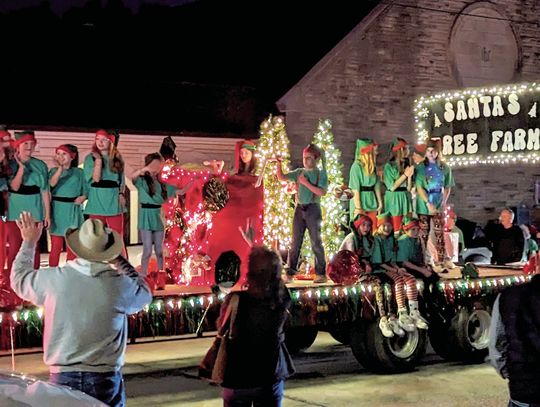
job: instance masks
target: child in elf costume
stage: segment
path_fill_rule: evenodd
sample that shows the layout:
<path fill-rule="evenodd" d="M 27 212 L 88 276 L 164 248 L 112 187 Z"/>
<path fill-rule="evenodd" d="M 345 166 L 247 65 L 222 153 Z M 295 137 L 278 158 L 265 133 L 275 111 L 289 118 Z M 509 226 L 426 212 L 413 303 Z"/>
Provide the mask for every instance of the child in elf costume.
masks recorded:
<path fill-rule="evenodd" d="M 409 164 L 409 147 L 406 141 L 401 138 L 396 138 L 392 143 L 392 156 L 389 162 L 384 165 L 384 183 L 386 187 L 384 198 L 384 202 L 385 210 L 391 213 L 394 231 L 397 235 L 401 229 L 403 216 L 409 216 L 412 212 L 412 200 L 411 195 L 412 183 L 412 179 L 414 172 L 414 167 Z"/>
<path fill-rule="evenodd" d="M 9 271 L 5 272 L 6 248 L 5 214 L 6 212 L 6 198 L 8 187 L 8 180 L 10 172 L 9 161 L 12 155 L 11 148 L 11 135 L 5 126 L 0 126 L 0 139 L 1 143 L 0 148 L 0 278 L 6 281 L 0 281 L 0 286 L 4 283 L 9 285 L 9 275 L 8 277 Z M 6 277 L 2 274 L 6 273 Z"/>
<path fill-rule="evenodd" d="M 376 215 L 383 210 L 383 202 L 381 192 L 381 184 L 376 172 L 376 149 L 377 145 L 370 139 L 358 139 L 356 145 L 355 160 L 350 169 L 349 180 L 349 186 L 354 195 L 350 202 L 349 212 L 350 220 L 355 219 L 357 215 L 362 214 L 369 216 L 374 224 L 376 223 Z"/>
<path fill-rule="evenodd" d="M 439 272 L 446 268 L 450 269 L 454 267 L 446 253 L 444 238 L 444 222 L 443 213 L 446 206 L 452 188 L 455 184 L 450 167 L 442 161 L 440 149 L 440 139 L 433 139 L 428 142 L 424 162 L 419 165 L 416 170 L 416 178 L 415 182 L 417 193 L 417 206 L 416 211 L 419 217 L 420 223 L 420 236 L 426 249 L 427 264 L 433 265 L 434 270 Z M 428 243 L 431 227 L 431 221 L 433 225 L 434 246 L 436 251 L 436 259 L 431 259 Z"/>
<path fill-rule="evenodd" d="M 10 171 L 8 201 L 7 230 L 7 239 L 9 246 L 7 256 L 7 270 L 9 271 L 22 243 L 20 230 L 15 221 L 19 219 L 20 215 L 23 211 L 30 212 L 35 222 L 42 222 L 47 229 L 50 225 L 50 197 L 47 165 L 43 161 L 33 157 L 36 144 L 36 139 L 33 131 L 15 132 L 15 139 L 12 144 L 15 151 L 14 156 L 10 163 Z M 40 263 L 40 252 L 39 245 L 36 245 L 34 261 L 34 269 L 39 269 Z"/>
<path fill-rule="evenodd" d="M 281 181 L 294 181 L 297 187 L 296 202 L 293 220 L 293 235 L 291 247 L 288 254 L 286 281 L 292 281 L 297 271 L 299 256 L 306 228 L 308 230 L 315 258 L 315 269 L 316 277 L 313 283 L 323 283 L 327 281 L 325 256 L 321 238 L 321 229 L 322 215 L 320 203 L 320 197 L 326 194 L 328 181 L 324 158 L 320 149 L 315 144 L 309 144 L 303 151 L 303 161 L 304 167 L 296 169 L 286 174 L 282 173 L 281 160 L 277 157 L 277 178 Z M 317 167 L 317 162 L 322 159 L 323 167 L 320 171 Z"/>
<path fill-rule="evenodd" d="M 79 160 L 78 150 L 76 146 L 69 144 L 64 144 L 56 148 L 54 160 L 56 166 L 49 171 L 49 183 L 51 190 L 51 206 L 52 212 L 50 232 L 51 240 L 51 250 L 49 256 L 49 267 L 58 267 L 60 254 L 63 250 L 65 239 L 64 237 L 67 229 L 76 229 L 80 227 L 84 221 L 81 206 L 86 199 L 86 183 L 84 177 L 83 170 L 78 168 Z M 67 260 L 72 260 L 77 256 L 67 247 Z"/>
<path fill-rule="evenodd" d="M 377 216 L 377 222 L 378 228 L 375 234 L 375 242 L 372 259 L 374 266 L 380 268 L 393 280 L 398 310 L 398 320 L 399 324 L 405 331 L 412 332 L 416 328 L 427 329 L 427 325 L 425 321 L 421 316 L 418 307 L 418 291 L 416 285 L 416 279 L 403 268 L 397 265 L 398 242 L 393 233 L 392 221 L 391 216 L 387 213 Z M 408 300 L 410 312 L 407 312 L 406 297 Z"/>
<path fill-rule="evenodd" d="M 393 323 L 391 323 L 387 314 L 384 304 L 384 298 L 382 284 L 380 278 L 372 273 L 371 259 L 374 246 L 374 238 L 372 234 L 372 221 L 367 215 L 358 215 L 356 219 L 351 224 L 351 228 L 352 232 L 345 237 L 339 249 L 340 250 L 348 250 L 354 252 L 358 257 L 364 271 L 358 280 L 363 283 L 370 284 L 374 289 L 377 306 L 380 315 L 379 328 L 385 337 L 393 337 L 395 332 L 392 328 L 396 329 L 396 333 L 400 335 L 404 334 L 394 317 Z"/>
<path fill-rule="evenodd" d="M 95 141 L 92 147 L 92 152 L 85 157 L 84 164 L 84 173 L 87 184 L 88 196 L 88 201 L 85 208 L 85 213 L 91 218 L 99 219 L 110 228 L 123 236 L 123 211 L 125 204 L 125 200 L 123 192 L 125 186 L 124 171 L 124 162 L 120 153 L 117 148 L 118 141 L 118 137 L 104 130 L 100 130 L 96 132 Z M 126 252 L 124 247 L 123 254 L 125 257 Z"/>

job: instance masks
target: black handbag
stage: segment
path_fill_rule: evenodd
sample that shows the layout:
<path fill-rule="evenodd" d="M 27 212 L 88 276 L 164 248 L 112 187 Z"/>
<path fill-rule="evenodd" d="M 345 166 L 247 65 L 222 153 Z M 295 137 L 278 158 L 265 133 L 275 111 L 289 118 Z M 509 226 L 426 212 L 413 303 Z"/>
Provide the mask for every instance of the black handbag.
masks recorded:
<path fill-rule="evenodd" d="M 222 325 L 220 327 L 212 345 L 199 365 L 199 377 L 217 384 L 222 384 L 224 380 L 228 358 L 228 349 L 231 341 L 234 340 L 234 323 L 238 312 L 239 294 L 232 294 Z"/>

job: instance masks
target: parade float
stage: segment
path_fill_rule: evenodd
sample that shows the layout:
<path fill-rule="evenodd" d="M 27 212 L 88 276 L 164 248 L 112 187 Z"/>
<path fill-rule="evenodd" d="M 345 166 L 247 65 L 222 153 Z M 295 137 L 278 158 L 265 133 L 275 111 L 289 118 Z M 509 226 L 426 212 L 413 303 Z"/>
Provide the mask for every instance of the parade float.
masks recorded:
<path fill-rule="evenodd" d="M 165 247 L 168 253 L 166 263 L 168 284 L 155 291 L 154 300 L 142 311 L 129 317 L 129 334 L 132 342 L 145 338 L 168 338 L 180 335 L 200 335 L 214 331 L 220 305 L 228 290 L 241 289 L 245 276 L 249 248 L 242 234 L 249 232 L 256 243 L 264 243 L 277 249 L 286 249 L 290 236 L 290 219 L 293 203 L 288 186 L 277 183 L 274 175 L 275 165 L 267 159 L 278 154 L 284 158 L 284 166 L 289 165 L 283 117 L 271 117 L 261 125 L 258 176 L 240 176 L 205 168 L 190 168 L 169 160 L 163 168 L 162 180 L 185 192 L 182 197 L 170 200 L 165 208 L 167 223 Z M 307 279 L 288 284 L 292 300 L 286 338 L 289 349 L 294 352 L 308 348 L 314 341 L 319 331 L 328 331 L 337 341 L 350 346 L 357 360 L 366 368 L 375 372 L 400 372 L 412 370 L 423 356 L 429 340 L 437 353 L 445 359 L 472 362 L 482 361 L 487 353 L 491 307 L 498 293 L 509 286 L 526 282 L 538 269 L 537 264 L 527 264 L 523 267 L 488 267 L 469 264 L 451 270 L 430 283 L 418 280 L 417 285 L 422 294 L 421 311 L 429 322 L 429 330 L 416 330 L 403 336 L 384 337 L 379 329 L 373 284 L 358 281 L 359 271 L 348 262 L 332 262 L 332 282 L 318 285 Z M 496 165 L 517 160 L 537 164 L 540 149 L 537 102 L 540 98 L 540 85 L 530 84 L 502 88 L 466 90 L 422 97 L 415 101 L 415 126 L 419 143 L 433 136 L 440 137 L 448 164 L 457 166 L 475 164 Z M 0 347 L 5 350 L 41 346 L 44 310 L 10 300 L 6 293 L 0 319 Z M 341 200 L 351 199 L 340 173 L 329 182 L 329 216 L 335 224 L 327 228 L 343 235 L 335 226 L 341 224 Z M 391 307 L 393 286 L 384 284 L 385 303 Z M 327 243 L 336 250 L 335 233 L 331 233 Z M 304 274 L 309 275 L 309 265 Z"/>

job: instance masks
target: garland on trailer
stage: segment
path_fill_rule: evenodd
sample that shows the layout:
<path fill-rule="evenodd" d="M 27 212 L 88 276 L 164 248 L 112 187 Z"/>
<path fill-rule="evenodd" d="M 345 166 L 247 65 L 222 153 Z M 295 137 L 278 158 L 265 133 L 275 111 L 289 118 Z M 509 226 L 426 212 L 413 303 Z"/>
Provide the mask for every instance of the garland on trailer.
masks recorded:
<path fill-rule="evenodd" d="M 129 336 L 133 342 L 136 338 L 190 334 L 195 333 L 202 320 L 202 331 L 214 330 L 219 313 L 219 309 L 225 294 L 192 295 L 156 297 L 153 302 L 137 313 L 129 316 Z M 373 318 L 376 314 L 373 284 L 366 283 L 351 285 L 289 288 L 292 301 L 291 310 L 291 326 L 304 326 L 317 324 L 328 325 L 335 325 L 358 318 Z M 449 280 L 441 282 L 426 288 L 434 291 L 442 301 L 440 307 L 456 311 L 461 307 L 461 299 L 477 298 L 487 295 L 494 296 L 507 287 L 529 281 L 532 277 L 520 275 L 509 277 Z M 29 306 L 20 310 L 0 313 L 0 349 L 10 349 L 10 328 L 14 330 L 15 348 L 41 347 L 43 324 L 43 308 Z M 392 289 L 390 285 L 385 285 L 385 297 L 390 298 Z M 420 290 L 423 283 L 418 282 Z"/>

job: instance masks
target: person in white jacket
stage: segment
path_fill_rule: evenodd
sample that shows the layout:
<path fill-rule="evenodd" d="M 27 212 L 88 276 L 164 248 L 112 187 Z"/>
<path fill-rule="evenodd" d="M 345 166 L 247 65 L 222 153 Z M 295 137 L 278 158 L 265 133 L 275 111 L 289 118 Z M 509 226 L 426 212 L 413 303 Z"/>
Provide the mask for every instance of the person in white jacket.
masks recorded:
<path fill-rule="evenodd" d="M 125 406 L 125 393 L 121 371 L 124 361 L 128 335 L 127 316 L 140 310 L 152 300 L 151 290 L 129 262 L 120 256 L 123 247 L 120 235 L 105 226 L 99 219 L 87 219 L 79 229 L 69 229 L 66 233 L 66 242 L 77 258 L 66 262 L 65 266 L 34 270 L 33 265 L 33 255 L 35 246 L 42 232 L 42 224 L 35 222 L 30 213 L 24 211 L 17 222 L 23 239 L 23 243 L 16 257 L 11 273 L 11 287 L 20 297 L 44 308 L 45 325 L 43 343 L 44 361 L 49 367 L 51 382 L 68 386 L 82 391 L 112 406 Z"/>

